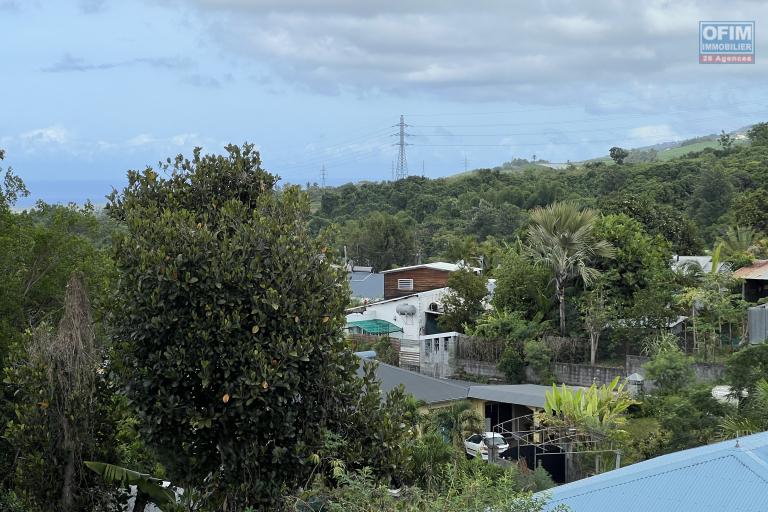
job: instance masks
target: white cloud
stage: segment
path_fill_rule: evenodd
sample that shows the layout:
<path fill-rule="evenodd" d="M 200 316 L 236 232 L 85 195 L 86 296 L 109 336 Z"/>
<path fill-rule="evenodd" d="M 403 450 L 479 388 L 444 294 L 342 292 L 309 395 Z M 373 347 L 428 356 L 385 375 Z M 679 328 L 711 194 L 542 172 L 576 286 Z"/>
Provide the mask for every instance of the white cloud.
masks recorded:
<path fill-rule="evenodd" d="M 48 126 L 50 127 L 36 129 L 25 132 L 19 135 L 19 139 L 26 144 L 57 144 L 62 145 L 68 143 L 71 139 L 71 133 L 66 129 L 60 126 Z"/>
<path fill-rule="evenodd" d="M 340 0 L 321 2 L 309 0 L 186 0 L 197 9 L 210 37 L 229 52 L 269 66 L 274 73 L 289 82 L 324 92 L 337 92 L 343 90 L 434 93 L 474 100 L 544 99 L 559 102 L 596 97 L 595 92 L 609 90 L 619 85 L 627 88 L 644 87 L 649 83 L 695 83 L 700 80 L 696 43 L 699 18 L 725 10 L 716 0 L 627 2 L 616 0 L 524 2 L 489 0 L 476 4 L 458 0 L 393 1 L 388 2 Z M 768 13 L 768 5 L 743 0 L 728 3 L 727 10 L 752 20 Z M 759 62 L 750 69 L 763 75 L 765 69 Z M 633 82 L 642 75 L 643 85 Z"/>
<path fill-rule="evenodd" d="M 630 138 L 639 140 L 640 142 L 636 145 L 645 145 L 669 141 L 679 140 L 681 137 L 677 134 L 673 128 L 666 124 L 656 124 L 654 125 L 650 125 L 640 126 L 630 130 Z"/>

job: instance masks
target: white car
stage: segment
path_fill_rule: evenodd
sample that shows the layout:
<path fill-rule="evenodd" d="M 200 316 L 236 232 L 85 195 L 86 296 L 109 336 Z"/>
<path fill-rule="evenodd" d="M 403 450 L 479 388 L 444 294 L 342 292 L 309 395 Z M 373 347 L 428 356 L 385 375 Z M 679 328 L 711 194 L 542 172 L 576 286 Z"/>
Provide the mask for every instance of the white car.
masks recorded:
<path fill-rule="evenodd" d="M 483 460 L 488 460 L 488 445 L 497 447 L 496 455 L 499 456 L 509 449 L 509 445 L 501 434 L 490 432 L 485 432 L 480 434 L 473 434 L 464 441 L 465 450 L 467 455 L 473 457 L 480 455 Z"/>

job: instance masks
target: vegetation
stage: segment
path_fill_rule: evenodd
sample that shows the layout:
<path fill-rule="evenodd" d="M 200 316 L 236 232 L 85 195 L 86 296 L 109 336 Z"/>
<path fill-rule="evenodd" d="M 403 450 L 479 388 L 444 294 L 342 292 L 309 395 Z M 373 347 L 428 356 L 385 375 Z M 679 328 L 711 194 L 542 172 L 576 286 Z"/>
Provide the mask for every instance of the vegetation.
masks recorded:
<path fill-rule="evenodd" d="M 555 293 L 559 306 L 559 316 L 560 334 L 564 336 L 566 332 L 565 292 L 567 281 L 571 278 L 577 276 L 588 286 L 598 275 L 598 271 L 588 265 L 596 257 L 611 257 L 615 249 L 608 243 L 595 237 L 594 232 L 595 222 L 597 214 L 593 210 L 587 209 L 580 211 L 574 203 L 555 203 L 549 206 L 538 208 L 531 212 L 531 225 L 528 231 L 528 241 L 534 263 L 550 270 L 555 288 Z"/>
<path fill-rule="evenodd" d="M 280 187 L 251 146 L 228 146 L 226 154 L 170 159 L 160 168 L 129 172 L 129 187 L 111 194 L 106 214 L 90 206 L 38 204 L 21 212 L 14 205 L 28 191 L 10 167 L 3 170 L 0 193 L 0 363 L 4 369 L 0 399 L 0 509 L 13 511 L 120 510 L 127 501 L 126 485 L 140 485 L 136 508 L 151 500 L 165 509 L 241 510 L 283 507 L 292 510 L 542 510 L 542 501 L 527 494 L 553 484 L 541 468 L 490 465 L 464 457 L 463 439 L 483 423 L 468 403 L 428 412 L 400 387 L 383 394 L 370 364 L 360 366 L 342 332 L 349 298 L 341 257 L 381 269 L 431 260 L 462 261 L 467 268 L 452 275 L 439 327 L 463 332 L 486 351 L 508 381 L 553 384 L 552 361 L 610 365 L 628 354 L 648 354 L 645 377 L 655 385 L 633 399 L 616 382 L 580 391 L 554 385 L 538 422 L 597 436 L 626 452 L 631 461 L 768 428 L 768 348 L 743 343 L 747 306 L 732 270 L 767 256 L 768 125 L 762 123 L 748 131 L 749 144 L 723 136 L 676 149 L 682 156 L 670 159 L 667 151 L 612 151 L 615 162 L 594 162 L 561 170 L 521 162 L 438 180 L 413 177 L 394 183 L 366 183 L 314 191 L 314 203 L 297 187 Z M 714 399 L 711 383 L 697 383 L 693 362 L 724 361 L 731 400 Z M 672 268 L 675 253 L 712 255 L 714 272 L 690 266 Z M 398 358 L 389 340 L 370 344 L 390 363 Z M 158 488 L 160 479 L 184 488 L 181 500 Z M 689 317 L 682 332 L 671 331 L 681 315 Z M 488 277 L 496 280 L 492 298 L 488 296 Z"/>

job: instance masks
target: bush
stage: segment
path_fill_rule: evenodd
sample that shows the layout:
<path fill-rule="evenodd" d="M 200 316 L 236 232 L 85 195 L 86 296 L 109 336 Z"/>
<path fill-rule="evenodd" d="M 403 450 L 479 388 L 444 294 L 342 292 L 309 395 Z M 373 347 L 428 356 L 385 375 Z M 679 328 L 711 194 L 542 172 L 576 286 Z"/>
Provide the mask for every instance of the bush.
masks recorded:
<path fill-rule="evenodd" d="M 518 344 L 513 343 L 507 346 L 503 352 L 497 366 L 498 370 L 504 374 L 508 382 L 515 384 L 525 381 L 525 363 Z"/>
<path fill-rule="evenodd" d="M 646 378 L 654 381 L 660 394 L 673 394 L 679 392 L 693 383 L 695 379 L 695 372 L 693 366 L 693 359 L 687 356 L 677 349 L 672 349 L 659 352 L 649 361 L 643 365 L 646 371 Z"/>
<path fill-rule="evenodd" d="M 524 353 L 526 362 L 535 372 L 538 378 L 539 383 L 546 384 L 554 383 L 555 378 L 551 371 L 552 352 L 549 346 L 542 340 L 530 340 L 524 343 Z"/>

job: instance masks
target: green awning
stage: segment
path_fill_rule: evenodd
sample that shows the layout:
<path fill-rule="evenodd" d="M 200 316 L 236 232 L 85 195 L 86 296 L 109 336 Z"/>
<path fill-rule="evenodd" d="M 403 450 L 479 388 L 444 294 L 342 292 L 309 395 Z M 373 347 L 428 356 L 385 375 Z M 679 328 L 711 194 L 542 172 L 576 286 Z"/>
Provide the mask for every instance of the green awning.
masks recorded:
<path fill-rule="evenodd" d="M 378 319 L 374 319 L 368 320 L 347 322 L 346 328 L 355 327 L 360 329 L 364 334 L 375 335 L 382 335 L 402 331 L 402 329 L 395 325 L 387 321 Z"/>

